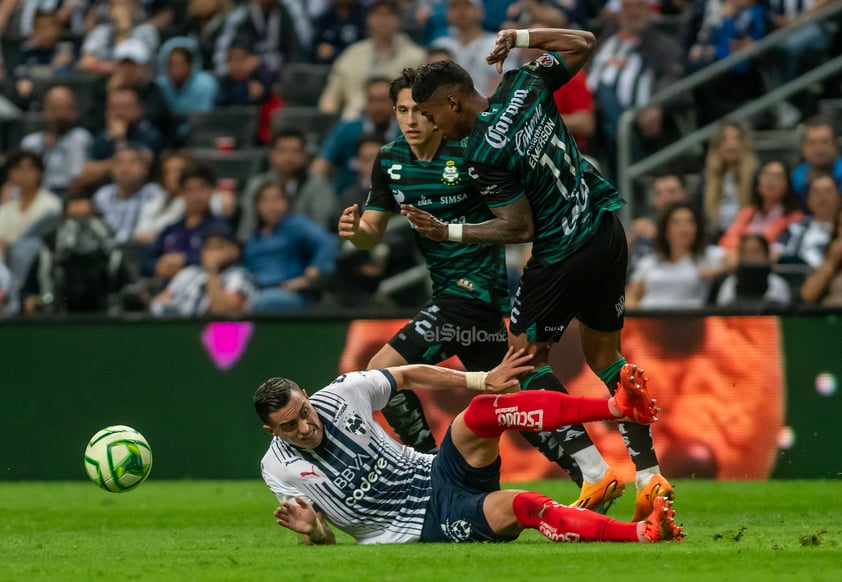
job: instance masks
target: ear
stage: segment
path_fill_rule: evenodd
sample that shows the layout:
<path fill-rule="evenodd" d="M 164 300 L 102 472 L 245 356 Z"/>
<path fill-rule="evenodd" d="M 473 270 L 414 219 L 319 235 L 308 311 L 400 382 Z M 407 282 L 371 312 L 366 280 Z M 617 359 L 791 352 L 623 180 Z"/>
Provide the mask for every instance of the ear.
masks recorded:
<path fill-rule="evenodd" d="M 274 437 L 275 435 L 272 428 L 268 425 L 264 424 L 262 427 L 268 434 Z"/>
<path fill-rule="evenodd" d="M 447 100 L 448 106 L 451 111 L 458 114 L 461 110 L 461 102 L 460 98 L 456 95 L 448 95 Z"/>

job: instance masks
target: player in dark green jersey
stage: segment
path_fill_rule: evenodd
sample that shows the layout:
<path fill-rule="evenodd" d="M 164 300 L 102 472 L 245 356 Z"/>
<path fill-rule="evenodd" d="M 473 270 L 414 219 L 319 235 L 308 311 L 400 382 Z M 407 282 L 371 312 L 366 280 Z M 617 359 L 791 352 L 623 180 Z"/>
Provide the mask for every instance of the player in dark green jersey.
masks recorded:
<path fill-rule="evenodd" d="M 402 211 L 421 233 L 436 241 L 501 243 L 533 241 L 533 254 L 523 273 L 512 311 L 509 341 L 512 346 L 526 348 L 535 355 L 535 364 L 547 388 L 558 383 L 547 366 L 549 349 L 574 317 L 578 319 L 583 350 L 588 364 L 614 393 L 619 382 L 645 383 L 643 372 L 625 361 L 620 351 L 620 336 L 623 325 L 625 276 L 628 252 L 624 230 L 615 213 L 624 203 L 613 186 L 582 156 L 554 106 L 553 92 L 575 75 L 593 51 L 594 35 L 584 31 L 555 29 L 502 30 L 487 61 L 500 67 L 511 49 L 518 45 L 548 51 L 536 60 L 506 74 L 494 95 L 488 99 L 477 92 L 467 72 L 454 63 L 440 62 L 419 68 L 412 95 L 421 110 L 449 139 L 466 139 L 465 153 L 469 173 L 495 217 L 479 223 L 446 225 L 419 207 L 404 203 Z M 661 476 L 648 426 L 627 422 L 619 427 L 637 470 L 635 515 L 647 515 L 654 496 L 674 496 L 672 485 Z M 586 482 L 576 504 L 587 508 L 617 497 L 624 489 L 621 481 L 592 448 L 584 460 L 572 453 L 585 443 L 568 448 L 581 466 Z"/>
<path fill-rule="evenodd" d="M 417 243 L 427 262 L 433 283 L 433 299 L 368 362 L 368 370 L 412 363 L 438 363 L 456 354 L 468 370 L 492 369 L 502 358 L 508 345 L 504 316 L 510 308 L 503 246 L 479 244 L 467 245 L 455 242 L 438 242 L 416 235 Z M 345 209 L 339 221 L 338 234 L 360 248 L 369 249 L 379 243 L 392 213 L 399 213 L 401 202 L 430 210 L 442 221 L 456 224 L 486 221 L 494 217 L 468 177 L 460 142 L 447 142 L 420 113 L 410 94 L 415 72 L 409 68 L 392 84 L 391 95 L 403 136 L 383 147 L 374 165 L 371 190 L 361 217 L 357 204 Z M 419 450 L 432 450 L 436 447 L 418 400 L 412 392 L 404 391 L 384 409 L 384 415 L 401 440 Z M 550 459 L 560 464 L 577 483 L 581 484 L 581 472 L 551 433 L 523 433 L 526 438 Z"/>

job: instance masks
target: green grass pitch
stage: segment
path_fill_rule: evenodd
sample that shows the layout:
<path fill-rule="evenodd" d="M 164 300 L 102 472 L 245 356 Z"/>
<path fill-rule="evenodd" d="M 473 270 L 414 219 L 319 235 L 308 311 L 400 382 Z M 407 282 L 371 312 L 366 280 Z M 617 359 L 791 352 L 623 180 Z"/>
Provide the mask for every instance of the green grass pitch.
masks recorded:
<path fill-rule="evenodd" d="M 150 481 L 130 493 L 109 494 L 88 483 L 0 483 L 0 579 L 7 581 L 60 580 L 64 581 L 187 580 L 383 581 L 440 582 L 651 580 L 842 580 L 842 481 L 725 482 L 678 480 L 676 509 L 688 535 L 686 542 L 654 546 L 634 544 L 553 544 L 531 530 L 512 544 L 355 546 L 343 535 L 336 547 L 303 547 L 297 536 L 275 525 L 271 512 L 277 504 L 261 482 L 156 481 Z M 562 501 L 571 501 L 577 492 L 568 481 L 546 481 L 517 487 L 536 489 Z M 632 514 L 633 496 L 629 493 L 610 511 L 613 517 L 626 519 Z"/>

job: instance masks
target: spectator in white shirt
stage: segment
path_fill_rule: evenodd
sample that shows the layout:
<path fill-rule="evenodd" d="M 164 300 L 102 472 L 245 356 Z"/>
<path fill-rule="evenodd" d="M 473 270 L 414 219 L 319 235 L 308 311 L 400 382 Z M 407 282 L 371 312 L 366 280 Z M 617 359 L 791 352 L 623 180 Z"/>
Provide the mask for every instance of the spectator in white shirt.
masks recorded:
<path fill-rule="evenodd" d="M 37 226 L 49 218 L 56 218 L 60 215 L 62 206 L 58 197 L 41 187 L 44 170 L 43 160 L 37 154 L 23 149 L 9 155 L 5 167 L 7 179 L 0 190 L 0 252 L 1 256 L 6 246 L 12 245 L 22 238 L 28 236 L 40 238 L 42 233 Z"/>
<path fill-rule="evenodd" d="M 149 173 L 152 160 L 152 153 L 141 145 L 129 143 L 120 147 L 114 157 L 110 174 L 113 182 L 100 188 L 94 195 L 94 202 L 104 221 L 115 232 L 115 239 L 119 244 L 135 239 L 138 233 L 148 233 L 148 225 L 155 222 L 151 216 L 161 207 L 165 194 L 158 184 L 149 181 Z"/>
<path fill-rule="evenodd" d="M 431 46 L 447 48 L 453 55 L 453 60 L 469 72 L 478 91 L 484 95 L 491 95 L 499 83 L 501 76 L 494 67 L 488 65 L 484 58 L 494 49 L 496 42 L 496 34 L 484 31 L 482 24 L 485 13 L 482 0 L 448 0 L 447 21 L 450 27 L 448 35 L 434 40 Z M 511 59 L 504 63 L 504 72 L 516 67 L 518 63 Z"/>
<path fill-rule="evenodd" d="M 633 272 L 626 290 L 626 307 L 654 309 L 695 308 L 704 306 L 707 302 L 713 280 L 725 272 L 725 251 L 721 247 L 705 244 L 704 226 L 695 207 L 689 203 L 677 203 L 669 208 L 659 222 L 653 253 L 640 259 Z"/>
<path fill-rule="evenodd" d="M 90 156 L 93 140 L 91 133 L 86 129 L 77 125 L 77 108 L 74 94 L 68 87 L 59 85 L 50 89 L 45 95 L 43 116 L 46 126 L 45 130 L 32 133 L 24 137 L 20 148 L 34 152 L 43 158 L 45 169 L 42 186 L 54 193 L 63 196 L 67 191 L 72 181 L 80 175 L 85 162 Z"/>

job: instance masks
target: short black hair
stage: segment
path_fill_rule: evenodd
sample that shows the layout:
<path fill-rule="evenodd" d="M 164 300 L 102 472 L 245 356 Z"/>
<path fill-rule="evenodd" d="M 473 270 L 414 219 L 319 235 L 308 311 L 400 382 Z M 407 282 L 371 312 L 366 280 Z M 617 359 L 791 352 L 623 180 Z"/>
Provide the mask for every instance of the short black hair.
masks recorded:
<path fill-rule="evenodd" d="M 280 140 L 292 138 L 298 140 L 303 148 L 306 149 L 306 138 L 303 132 L 297 129 L 292 128 L 288 129 L 283 129 L 276 132 L 271 139 L 271 146 L 274 148 Z"/>
<path fill-rule="evenodd" d="M 399 77 L 393 80 L 390 85 L 390 89 L 389 93 L 391 101 L 396 105 L 400 92 L 406 89 L 412 89 L 412 87 L 417 75 L 416 69 L 407 67 L 403 69 Z"/>
<path fill-rule="evenodd" d="M 6 162 L 4 167 L 6 175 L 11 170 L 18 167 L 23 161 L 28 160 L 34 164 L 41 174 L 43 174 L 45 170 L 44 162 L 40 155 L 32 151 L 24 149 L 18 149 L 11 152 L 6 159 Z"/>
<path fill-rule="evenodd" d="M 830 172 L 824 171 L 819 171 L 812 174 L 809 178 L 807 182 L 807 187 L 806 189 L 808 193 L 813 187 L 814 183 L 822 179 L 828 179 L 833 182 L 834 185 L 838 192 L 840 190 L 839 186 L 836 180 Z"/>
<path fill-rule="evenodd" d="M 178 184 L 182 187 L 191 179 L 199 179 L 211 188 L 215 187 L 217 182 L 217 177 L 213 169 L 208 164 L 197 162 L 192 163 L 188 163 L 180 173 Z"/>
<path fill-rule="evenodd" d="M 416 70 L 416 77 L 412 87 L 413 100 L 417 103 L 423 103 L 429 100 L 432 95 L 438 88 L 448 85 L 455 85 L 463 93 L 469 93 L 475 91 L 473 80 L 467 71 L 453 61 L 440 61 L 420 66 Z"/>
<path fill-rule="evenodd" d="M 284 378 L 274 377 L 267 380 L 260 385 L 255 392 L 253 398 L 253 403 L 257 414 L 266 425 L 270 423 L 269 415 L 274 412 L 284 407 L 289 403 L 291 391 L 296 390 L 303 393 L 303 391 L 294 381 Z"/>
<path fill-rule="evenodd" d="M 677 179 L 682 187 L 687 188 L 686 180 L 683 174 L 673 169 L 664 168 L 652 174 L 652 183 L 654 184 L 655 181 L 671 177 Z"/>

